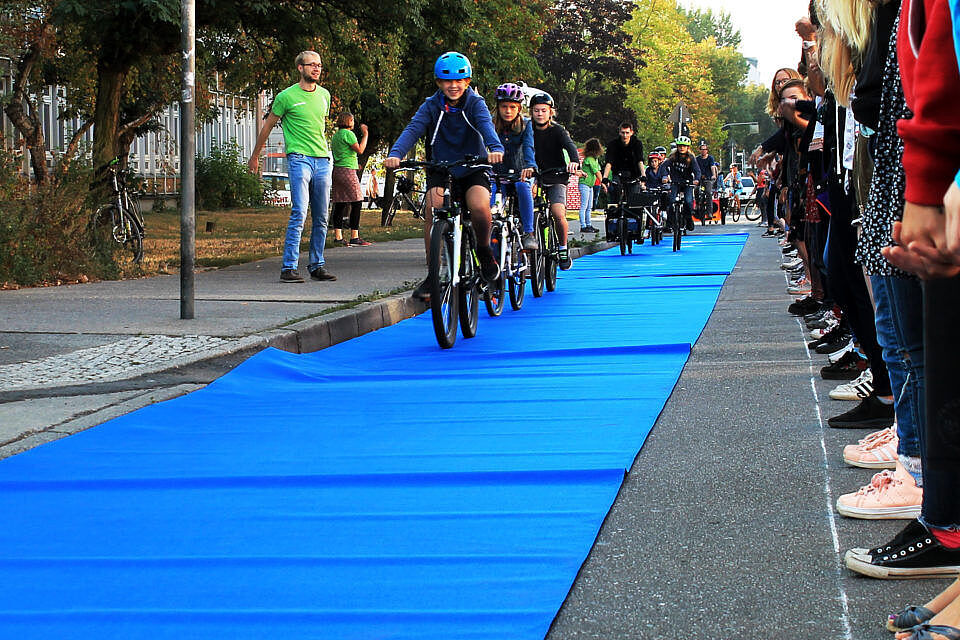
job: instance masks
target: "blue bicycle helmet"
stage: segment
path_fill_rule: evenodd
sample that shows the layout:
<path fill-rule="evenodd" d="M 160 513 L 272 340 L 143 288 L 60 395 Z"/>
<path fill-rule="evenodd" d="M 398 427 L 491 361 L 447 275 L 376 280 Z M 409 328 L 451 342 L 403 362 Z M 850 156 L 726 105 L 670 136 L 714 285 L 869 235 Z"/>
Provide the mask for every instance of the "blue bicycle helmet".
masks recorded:
<path fill-rule="evenodd" d="M 441 55 L 436 61 L 434 70 L 436 79 L 463 79 L 472 77 L 472 68 L 470 62 L 467 57 L 460 53 L 456 52 L 448 52 Z"/>

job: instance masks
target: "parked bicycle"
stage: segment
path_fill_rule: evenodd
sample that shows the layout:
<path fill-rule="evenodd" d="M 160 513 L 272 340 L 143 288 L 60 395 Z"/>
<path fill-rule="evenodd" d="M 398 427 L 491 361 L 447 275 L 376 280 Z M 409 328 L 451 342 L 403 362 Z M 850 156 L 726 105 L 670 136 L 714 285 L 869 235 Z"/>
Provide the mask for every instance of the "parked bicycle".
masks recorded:
<path fill-rule="evenodd" d="M 484 298 L 488 313 L 492 316 L 500 316 L 504 306 L 505 289 L 514 310 L 518 310 L 522 307 L 525 294 L 525 282 L 530 263 L 530 257 L 523 251 L 519 205 L 513 184 L 518 177 L 515 171 L 510 170 L 506 172 L 493 174 L 492 179 L 497 183 L 498 191 L 497 201 L 492 208 L 492 228 L 491 247 L 501 266 L 501 277 L 489 288 L 488 295 Z"/>
<path fill-rule="evenodd" d="M 542 184 L 566 184 L 569 175 L 565 169 L 556 168 L 536 172 L 538 194 L 535 200 L 535 231 L 539 246 L 533 254 L 530 272 L 531 287 L 534 297 L 541 297 L 545 290 L 551 292 L 556 289 L 557 271 L 560 259 L 559 255 L 558 226 L 554 217 L 550 211 L 550 205 L 542 189 Z"/>
<path fill-rule="evenodd" d="M 128 184 L 131 173 L 128 169 L 120 167 L 120 158 L 115 158 L 96 172 L 98 176 L 104 176 L 100 181 L 106 181 L 112 192 L 110 201 L 99 207 L 92 217 L 89 226 L 95 245 L 99 247 L 111 246 L 114 242 L 121 247 L 118 256 L 121 262 L 139 263 L 143 257 L 144 224 L 138 195 L 132 192 Z"/>
<path fill-rule="evenodd" d="M 447 185 L 442 206 L 433 210 L 428 267 L 428 279 L 430 283 L 430 302 L 433 328 L 439 347 L 446 349 L 453 347 L 456 341 L 458 320 L 464 338 L 472 338 L 477 334 L 479 299 L 489 293 L 480 275 L 480 264 L 476 254 L 477 240 L 470 218 L 470 211 L 463 200 L 464 194 L 455 189 L 450 169 L 457 167 L 468 167 L 472 169 L 491 169 L 490 165 L 475 157 L 468 157 L 456 162 L 433 162 L 405 161 L 400 164 L 401 168 L 435 171 L 444 174 Z"/>
<path fill-rule="evenodd" d="M 388 206 L 381 213 L 381 227 L 391 226 L 398 210 L 405 209 L 411 211 L 415 219 L 424 219 L 425 198 L 426 190 L 418 189 L 413 179 L 402 175 L 397 175 L 394 196 Z"/>

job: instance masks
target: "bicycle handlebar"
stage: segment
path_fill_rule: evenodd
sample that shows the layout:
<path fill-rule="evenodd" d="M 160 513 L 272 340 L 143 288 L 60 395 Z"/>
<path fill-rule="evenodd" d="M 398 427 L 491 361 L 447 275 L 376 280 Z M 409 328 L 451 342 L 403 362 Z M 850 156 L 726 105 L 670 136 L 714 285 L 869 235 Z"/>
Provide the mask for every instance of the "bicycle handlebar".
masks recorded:
<path fill-rule="evenodd" d="M 486 162 L 486 158 L 477 156 L 466 156 L 465 158 L 455 161 L 414 161 L 412 160 L 402 161 L 397 169 L 417 169 L 438 170 L 442 172 L 448 173 L 450 169 L 458 167 L 464 167 L 482 169 L 490 169 L 493 167 Z"/>

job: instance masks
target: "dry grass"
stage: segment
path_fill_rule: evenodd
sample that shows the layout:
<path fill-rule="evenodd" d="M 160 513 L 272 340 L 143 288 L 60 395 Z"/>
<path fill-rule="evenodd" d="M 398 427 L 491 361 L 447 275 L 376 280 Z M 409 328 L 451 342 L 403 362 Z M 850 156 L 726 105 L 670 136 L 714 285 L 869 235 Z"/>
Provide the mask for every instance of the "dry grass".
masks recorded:
<path fill-rule="evenodd" d="M 198 211 L 196 218 L 196 263 L 198 267 L 222 267 L 281 255 L 290 212 L 289 208 L 258 208 L 221 211 Z M 145 212 L 146 236 L 144 240 L 144 258 L 138 270 L 139 275 L 151 275 L 175 270 L 180 260 L 179 211 Z M 380 210 L 364 210 L 361 220 L 360 237 L 376 242 L 422 237 L 422 223 L 407 212 L 398 212 L 391 228 L 380 228 Z M 307 251 L 309 238 L 309 217 L 301 245 L 303 251 Z M 326 246 L 331 246 L 333 234 L 329 233 Z M 208 223 L 214 224 L 211 232 L 206 231 Z"/>

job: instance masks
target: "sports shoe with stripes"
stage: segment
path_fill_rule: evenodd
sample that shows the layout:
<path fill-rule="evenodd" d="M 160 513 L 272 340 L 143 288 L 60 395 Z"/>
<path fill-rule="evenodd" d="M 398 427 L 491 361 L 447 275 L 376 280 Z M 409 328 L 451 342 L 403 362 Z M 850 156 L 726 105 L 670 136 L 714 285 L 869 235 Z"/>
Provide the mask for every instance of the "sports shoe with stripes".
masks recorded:
<path fill-rule="evenodd" d="M 898 440 L 896 432 L 896 425 L 872 433 L 860 440 L 855 444 L 846 445 L 843 450 L 843 459 L 846 464 L 855 467 L 873 469 L 895 469 L 898 458 L 897 450 Z"/>
<path fill-rule="evenodd" d="M 871 368 L 866 368 L 856 379 L 848 383 L 841 384 L 829 392 L 829 398 L 836 400 L 842 400 L 857 401 L 866 398 L 873 390 L 872 382 L 873 378 Z"/>

